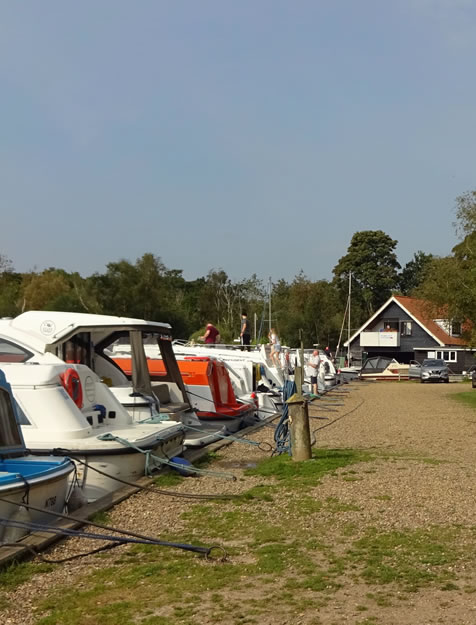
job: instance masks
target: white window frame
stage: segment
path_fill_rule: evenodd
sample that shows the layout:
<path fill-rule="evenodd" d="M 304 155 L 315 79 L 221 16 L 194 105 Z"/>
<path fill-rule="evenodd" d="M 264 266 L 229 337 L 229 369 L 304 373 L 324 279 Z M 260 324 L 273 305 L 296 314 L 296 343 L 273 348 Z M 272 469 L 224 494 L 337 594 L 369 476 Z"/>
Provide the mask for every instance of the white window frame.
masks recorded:
<path fill-rule="evenodd" d="M 457 352 L 452 350 L 436 350 L 434 353 L 436 354 L 435 358 L 444 360 L 446 362 L 457 362 Z M 444 358 L 444 353 L 448 353 L 448 358 Z"/>

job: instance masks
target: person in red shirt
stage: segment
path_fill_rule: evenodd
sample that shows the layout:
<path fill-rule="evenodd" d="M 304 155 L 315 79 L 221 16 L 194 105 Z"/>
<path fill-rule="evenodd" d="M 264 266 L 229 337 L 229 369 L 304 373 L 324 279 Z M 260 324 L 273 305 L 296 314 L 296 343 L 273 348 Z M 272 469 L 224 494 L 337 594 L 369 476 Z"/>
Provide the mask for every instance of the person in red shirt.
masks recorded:
<path fill-rule="evenodd" d="M 206 344 L 215 344 L 217 341 L 217 337 L 219 337 L 219 331 L 213 324 L 209 323 L 206 327 L 206 331 L 204 335 L 199 339 L 202 339 L 205 343 Z"/>

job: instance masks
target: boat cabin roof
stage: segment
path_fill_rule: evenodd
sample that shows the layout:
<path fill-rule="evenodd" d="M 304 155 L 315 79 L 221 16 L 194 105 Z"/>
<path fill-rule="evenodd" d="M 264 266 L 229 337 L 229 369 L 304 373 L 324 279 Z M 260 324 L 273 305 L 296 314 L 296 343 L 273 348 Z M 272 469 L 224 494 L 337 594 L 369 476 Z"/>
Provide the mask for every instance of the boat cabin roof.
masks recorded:
<path fill-rule="evenodd" d="M 124 317 L 79 313 L 48 311 L 27 311 L 12 319 L 0 319 L 0 333 L 3 329 L 8 336 L 22 340 L 40 353 L 50 352 L 52 347 L 64 342 L 69 338 L 81 332 L 90 332 L 95 334 L 95 343 L 105 341 L 107 337 L 119 331 L 126 331 L 137 330 L 157 334 L 171 341 L 171 328 L 170 324 Z"/>

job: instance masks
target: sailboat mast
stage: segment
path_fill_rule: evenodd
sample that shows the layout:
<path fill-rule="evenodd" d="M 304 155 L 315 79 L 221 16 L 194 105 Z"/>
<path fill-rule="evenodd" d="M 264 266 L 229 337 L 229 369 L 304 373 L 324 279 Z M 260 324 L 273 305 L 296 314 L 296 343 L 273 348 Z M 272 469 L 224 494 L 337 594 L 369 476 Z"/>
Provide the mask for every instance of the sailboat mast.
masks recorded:
<path fill-rule="evenodd" d="M 348 366 L 350 366 L 350 346 L 351 324 L 351 284 L 352 272 L 349 272 L 349 279 L 348 302 L 348 345 L 347 356 Z"/>
<path fill-rule="evenodd" d="M 272 320 L 271 299 L 271 295 L 272 287 L 271 276 L 269 279 L 269 302 L 268 300 L 269 308 L 269 331 L 271 331 L 272 325 Z"/>

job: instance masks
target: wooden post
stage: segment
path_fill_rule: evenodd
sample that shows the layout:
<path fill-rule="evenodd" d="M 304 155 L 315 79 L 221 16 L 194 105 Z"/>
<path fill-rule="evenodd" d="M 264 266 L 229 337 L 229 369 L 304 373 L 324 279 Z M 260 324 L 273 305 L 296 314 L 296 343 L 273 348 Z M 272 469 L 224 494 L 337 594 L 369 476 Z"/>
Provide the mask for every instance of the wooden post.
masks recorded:
<path fill-rule="evenodd" d="M 299 328 L 300 350 L 300 367 L 301 383 L 300 387 L 298 387 L 297 391 L 299 395 L 302 395 L 302 385 L 304 382 L 304 351 L 303 334 L 303 330 Z"/>
<path fill-rule="evenodd" d="M 310 460 L 312 456 L 308 409 L 308 403 L 302 396 L 297 393 L 288 398 L 287 402 L 289 409 L 289 421 L 291 436 L 291 447 L 292 457 L 294 461 Z"/>

